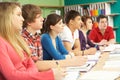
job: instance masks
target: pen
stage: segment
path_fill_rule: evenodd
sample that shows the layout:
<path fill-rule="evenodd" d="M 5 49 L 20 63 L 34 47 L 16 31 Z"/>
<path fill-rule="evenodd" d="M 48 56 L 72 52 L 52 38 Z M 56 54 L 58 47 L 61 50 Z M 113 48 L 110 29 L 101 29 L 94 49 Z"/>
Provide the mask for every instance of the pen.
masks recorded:
<path fill-rule="evenodd" d="M 97 44 L 93 47 L 97 48 Z"/>
<path fill-rule="evenodd" d="M 82 52 L 82 56 L 84 56 L 84 49 Z"/>

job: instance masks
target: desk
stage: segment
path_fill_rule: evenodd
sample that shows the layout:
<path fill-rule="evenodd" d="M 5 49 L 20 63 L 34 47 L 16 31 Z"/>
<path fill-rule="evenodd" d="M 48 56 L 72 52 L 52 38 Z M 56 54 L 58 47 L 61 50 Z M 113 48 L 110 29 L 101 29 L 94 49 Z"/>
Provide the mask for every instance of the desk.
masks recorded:
<path fill-rule="evenodd" d="M 101 55 L 101 56 L 97 63 L 90 71 L 96 71 L 100 70 L 109 71 L 120 71 L 120 68 L 108 68 L 110 69 L 106 68 L 103 68 L 104 64 L 105 66 L 105 62 L 109 57 L 109 52 L 103 52 Z M 86 73 L 81 73 L 81 76 L 85 74 Z M 120 78 L 118 79 L 116 80 L 120 80 Z M 79 79 L 78 78 L 78 80 L 79 80 Z"/>

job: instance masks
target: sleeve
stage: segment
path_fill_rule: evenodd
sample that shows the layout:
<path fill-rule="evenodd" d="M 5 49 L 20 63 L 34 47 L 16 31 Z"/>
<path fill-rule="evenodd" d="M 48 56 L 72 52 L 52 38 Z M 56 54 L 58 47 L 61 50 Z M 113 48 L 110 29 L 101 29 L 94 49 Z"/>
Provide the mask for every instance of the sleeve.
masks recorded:
<path fill-rule="evenodd" d="M 79 33 L 78 28 L 74 33 L 74 37 L 75 39 L 79 39 Z"/>
<path fill-rule="evenodd" d="M 68 53 L 68 52 L 64 46 L 60 38 L 58 37 L 57 36 L 58 42 L 57 41 L 59 48 L 60 52 L 64 55 L 67 55 Z"/>
<path fill-rule="evenodd" d="M 17 68 L 16 69 L 15 65 L 18 65 L 13 63 L 16 61 L 12 61 L 14 60 L 10 58 L 10 54 L 13 54 L 9 49 L 10 46 L 4 44 L 4 43 L 3 41 L 2 43 L 0 39 L 0 74 L 1 72 L 2 74 L 6 79 L 7 80 L 54 80 L 54 78 L 52 70 L 47 71 L 43 72 L 38 72 L 38 71 L 35 66 L 36 65 L 32 63 L 34 62 L 30 59 L 28 65 L 29 63 L 28 67 L 26 67 L 23 65 L 22 64 L 22 62 L 18 64 L 21 64 L 22 66 L 21 66 Z"/>
<path fill-rule="evenodd" d="M 67 27 L 66 25 L 63 30 L 59 35 L 59 36 L 62 41 L 66 41 L 71 42 L 72 41 L 72 37 L 71 33 Z M 68 35 L 69 35 L 69 36 L 68 37 Z"/>
<path fill-rule="evenodd" d="M 99 50 L 99 46 L 91 42 L 88 36 L 87 37 L 87 42 L 90 47 L 94 47 L 98 50 Z"/>
<path fill-rule="evenodd" d="M 43 34 L 41 38 L 41 42 L 44 49 L 42 50 L 46 50 L 48 54 L 52 56 L 55 60 L 58 60 L 65 59 L 65 55 L 63 55 L 57 51 L 54 47 L 50 38 L 48 35 L 49 34 Z"/>
<path fill-rule="evenodd" d="M 111 26 L 109 30 L 110 34 L 108 35 L 110 35 L 109 39 L 114 39 L 115 38 L 113 28 Z"/>
<path fill-rule="evenodd" d="M 89 34 L 88 36 L 91 41 L 92 39 L 95 43 L 96 34 L 95 33 L 95 29 L 92 29 Z"/>

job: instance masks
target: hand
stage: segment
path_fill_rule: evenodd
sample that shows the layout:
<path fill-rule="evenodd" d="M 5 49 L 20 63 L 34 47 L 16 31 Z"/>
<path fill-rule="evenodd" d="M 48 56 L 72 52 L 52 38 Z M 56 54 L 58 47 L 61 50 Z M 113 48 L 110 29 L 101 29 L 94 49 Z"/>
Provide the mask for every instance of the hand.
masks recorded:
<path fill-rule="evenodd" d="M 90 55 L 94 55 L 96 52 L 97 51 L 96 48 L 90 48 L 87 50 L 87 54 Z"/>
<path fill-rule="evenodd" d="M 75 56 L 82 56 L 82 51 L 77 50 L 73 50 L 75 51 L 73 52 Z"/>
<path fill-rule="evenodd" d="M 87 57 L 81 56 L 74 56 L 71 60 L 69 64 L 71 63 L 71 66 L 80 66 L 85 64 L 87 60 Z"/>
<path fill-rule="evenodd" d="M 99 45 L 106 45 L 107 44 L 107 40 L 104 39 L 100 41 L 102 42 L 99 43 Z"/>
<path fill-rule="evenodd" d="M 60 68 L 62 69 L 59 70 L 58 68 L 53 68 L 52 71 L 53 69 L 54 76 L 54 80 L 62 80 L 65 76 L 67 74 L 65 69 Z"/>

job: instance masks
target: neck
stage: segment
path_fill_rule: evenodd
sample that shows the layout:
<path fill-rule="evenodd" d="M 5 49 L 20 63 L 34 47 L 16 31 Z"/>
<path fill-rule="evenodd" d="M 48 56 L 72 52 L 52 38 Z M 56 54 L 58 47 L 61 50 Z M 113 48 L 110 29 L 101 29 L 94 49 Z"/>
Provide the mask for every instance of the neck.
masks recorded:
<path fill-rule="evenodd" d="M 68 26 L 72 33 L 74 33 L 75 29 L 76 30 L 73 25 L 68 24 L 67 26 Z"/>
<path fill-rule="evenodd" d="M 27 27 L 26 30 L 34 35 L 34 34 L 38 31 L 31 28 L 31 27 Z"/>
<path fill-rule="evenodd" d="M 86 26 L 84 26 L 80 29 L 85 30 L 87 31 L 88 30 Z"/>
<path fill-rule="evenodd" d="M 100 30 L 101 33 L 104 34 L 105 30 Z"/>
<path fill-rule="evenodd" d="M 55 39 L 57 36 L 58 35 L 54 33 L 56 32 L 51 31 L 49 34 L 52 39 Z"/>

